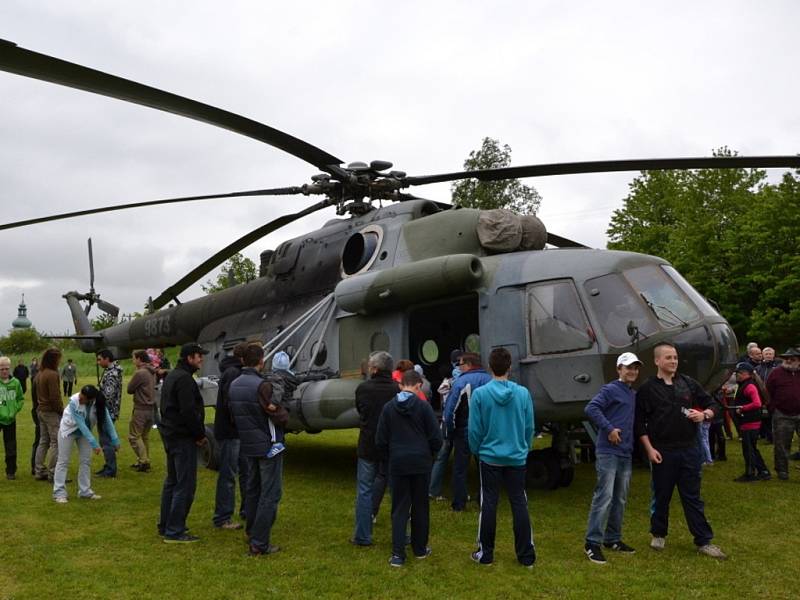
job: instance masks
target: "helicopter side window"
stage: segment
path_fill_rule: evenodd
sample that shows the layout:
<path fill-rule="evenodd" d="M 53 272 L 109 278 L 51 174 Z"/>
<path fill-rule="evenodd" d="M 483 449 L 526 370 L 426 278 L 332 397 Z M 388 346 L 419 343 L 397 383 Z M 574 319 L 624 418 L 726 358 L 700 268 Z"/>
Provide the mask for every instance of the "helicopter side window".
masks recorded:
<path fill-rule="evenodd" d="M 621 347 L 629 345 L 632 341 L 634 336 L 638 335 L 644 338 L 658 330 L 653 314 L 644 306 L 642 299 L 637 296 L 625 280 L 619 274 L 609 274 L 588 280 L 583 286 L 588 294 L 591 307 L 597 320 L 609 343 L 615 346 Z"/>
<path fill-rule="evenodd" d="M 534 355 L 572 351 L 590 348 L 594 343 L 588 332 L 588 324 L 581 307 L 575 288 L 570 281 L 562 281 L 530 285 L 527 289 L 527 298 L 529 322 L 529 343 L 530 353 Z"/>
<path fill-rule="evenodd" d="M 687 299 L 680 292 L 673 281 L 669 279 L 662 269 L 654 265 L 647 265 L 623 271 L 625 276 L 653 313 L 662 327 L 667 328 L 687 326 L 689 322 L 699 319 L 699 314 Z"/>

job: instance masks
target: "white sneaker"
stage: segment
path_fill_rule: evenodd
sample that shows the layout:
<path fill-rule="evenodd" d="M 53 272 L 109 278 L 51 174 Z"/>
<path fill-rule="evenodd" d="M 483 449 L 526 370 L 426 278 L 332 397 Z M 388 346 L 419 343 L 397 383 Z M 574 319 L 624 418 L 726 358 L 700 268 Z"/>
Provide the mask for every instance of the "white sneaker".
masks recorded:
<path fill-rule="evenodd" d="M 653 536 L 650 543 L 650 547 L 655 550 L 660 551 L 664 550 L 666 541 L 664 537 Z"/>
<path fill-rule="evenodd" d="M 68 503 L 68 499 L 65 497 L 57 497 L 53 499 L 55 502 L 60 504 L 64 504 Z"/>
<path fill-rule="evenodd" d="M 727 559 L 727 555 L 717 546 L 713 544 L 708 544 L 698 547 L 698 553 L 707 556 L 720 560 L 724 560 Z"/>

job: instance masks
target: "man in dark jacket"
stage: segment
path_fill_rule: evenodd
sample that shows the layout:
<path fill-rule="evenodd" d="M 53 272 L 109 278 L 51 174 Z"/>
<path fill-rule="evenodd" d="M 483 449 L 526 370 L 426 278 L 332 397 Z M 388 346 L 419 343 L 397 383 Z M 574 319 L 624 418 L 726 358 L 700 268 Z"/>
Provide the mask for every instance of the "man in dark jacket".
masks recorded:
<path fill-rule="evenodd" d="M 770 406 L 773 411 L 774 466 L 780 480 L 788 480 L 788 458 L 794 433 L 800 434 L 800 350 L 791 347 L 784 353 L 780 355 L 783 360 L 782 364 L 771 372 L 766 384 L 770 399 Z"/>
<path fill-rule="evenodd" d="M 25 366 L 23 358 L 20 358 L 18 364 L 14 369 L 12 374 L 15 378 L 19 380 L 22 388 L 23 394 L 27 392 L 27 380 L 29 376 L 29 369 Z"/>
<path fill-rule="evenodd" d="M 231 384 L 229 389 L 230 407 L 240 439 L 240 453 L 248 462 L 248 479 L 245 508 L 247 520 L 246 533 L 249 539 L 249 553 L 254 556 L 267 555 L 279 551 L 279 547 L 271 544 L 271 530 L 276 518 L 278 506 L 282 493 L 282 476 L 284 429 L 288 422 L 288 413 L 285 408 L 274 402 L 272 396 L 272 385 L 261 376 L 264 360 L 264 350 L 260 344 L 250 343 L 244 351 L 242 372 Z"/>
<path fill-rule="evenodd" d="M 660 551 L 664 549 L 668 531 L 669 505 L 675 487 L 677 486 L 687 523 L 700 554 L 721 560 L 727 558 L 719 547 L 711 543 L 713 532 L 704 514 L 704 503 L 700 497 L 701 477 L 701 459 L 697 439 L 697 424 L 713 419 L 720 408 L 694 379 L 677 373 L 678 357 L 676 348 L 667 342 L 661 342 L 654 347 L 654 359 L 657 369 L 657 375 L 648 379 L 637 392 L 634 430 L 646 451 L 651 464 L 654 507 L 651 516 L 651 548 Z"/>
<path fill-rule="evenodd" d="M 440 450 L 442 439 L 435 415 L 429 403 L 418 398 L 423 382 L 422 378 L 414 369 L 404 371 L 400 384 L 401 392 L 392 400 L 384 405 L 379 419 L 375 440 L 376 449 L 388 460 L 388 469 L 392 484 L 392 555 L 389 565 L 400 568 L 405 562 L 406 529 L 411 515 L 411 544 L 414 555 L 422 560 L 431 554 L 428 542 L 430 525 L 428 491 L 434 454 Z"/>
<path fill-rule="evenodd" d="M 221 375 L 219 380 L 214 425 L 214 434 L 219 450 L 219 465 L 213 521 L 214 526 L 228 530 L 241 530 L 241 524 L 234 522 L 232 518 L 235 507 L 235 486 L 238 475 L 241 501 L 240 515 L 245 514 L 244 505 L 247 477 L 247 461 L 240 457 L 240 440 L 229 405 L 229 389 L 232 382 L 241 374 L 243 356 L 248 344 L 243 342 L 236 345 L 231 356 L 224 357 L 220 362 L 219 368 Z"/>
<path fill-rule="evenodd" d="M 167 462 L 167 473 L 162 490 L 160 519 L 158 527 L 166 543 L 189 543 L 199 541 L 198 537 L 187 534 L 186 520 L 192 505 L 196 489 L 197 461 L 197 448 L 206 444 L 203 400 L 193 375 L 202 365 L 207 350 L 194 342 L 182 346 L 178 364 L 166 377 L 163 385 L 160 404 L 161 420 L 159 427 L 164 444 Z"/>
<path fill-rule="evenodd" d="M 471 454 L 469 447 L 467 436 L 470 397 L 475 390 L 493 379 L 482 367 L 479 355 L 472 353 L 464 353 L 461 357 L 459 363 L 461 374 L 454 382 L 446 400 L 443 412 L 443 425 L 448 439 L 452 440 L 453 445 L 454 459 L 452 478 L 452 489 L 453 499 L 451 505 L 453 511 L 464 511 L 467 500 L 467 473 Z"/>
<path fill-rule="evenodd" d="M 393 358 L 388 352 L 378 351 L 370 355 L 368 363 L 370 379 L 360 384 L 356 390 L 356 407 L 360 417 L 360 431 L 358 443 L 357 492 L 355 511 L 355 528 L 351 543 L 360 546 L 372 546 L 373 485 L 375 481 L 381 456 L 375 445 L 375 437 L 379 418 L 385 404 L 393 398 L 400 390 L 396 382 L 392 381 Z"/>

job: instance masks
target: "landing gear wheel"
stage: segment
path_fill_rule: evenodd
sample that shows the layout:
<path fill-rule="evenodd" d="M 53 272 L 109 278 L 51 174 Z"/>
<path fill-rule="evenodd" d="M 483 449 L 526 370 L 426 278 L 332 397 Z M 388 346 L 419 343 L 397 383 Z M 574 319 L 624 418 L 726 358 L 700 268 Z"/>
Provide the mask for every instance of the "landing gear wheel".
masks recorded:
<path fill-rule="evenodd" d="M 559 485 L 562 487 L 569 487 L 573 480 L 575 472 L 574 465 L 570 465 L 565 467 L 561 467 L 560 472 L 560 478 Z"/>
<path fill-rule="evenodd" d="M 548 448 L 549 449 L 535 450 L 528 454 L 527 467 L 527 485 L 534 489 L 556 489 L 560 483 L 562 473 L 558 456 L 552 449 Z"/>
<path fill-rule="evenodd" d="M 219 466 L 219 450 L 217 442 L 214 436 L 214 430 L 213 425 L 205 425 L 205 431 L 207 443 L 198 448 L 198 465 L 213 470 L 218 470 Z"/>

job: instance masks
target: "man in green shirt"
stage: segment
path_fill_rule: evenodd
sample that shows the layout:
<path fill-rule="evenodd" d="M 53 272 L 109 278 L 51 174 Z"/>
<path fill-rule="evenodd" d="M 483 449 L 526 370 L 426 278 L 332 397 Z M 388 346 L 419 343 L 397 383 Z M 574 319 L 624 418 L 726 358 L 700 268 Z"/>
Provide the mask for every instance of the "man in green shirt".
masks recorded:
<path fill-rule="evenodd" d="M 16 458 L 17 454 L 16 433 L 16 415 L 23 407 L 24 395 L 19 380 L 11 376 L 11 360 L 7 357 L 0 357 L 0 428 L 3 434 L 6 468 L 6 478 L 13 481 L 16 477 L 17 463 Z"/>

